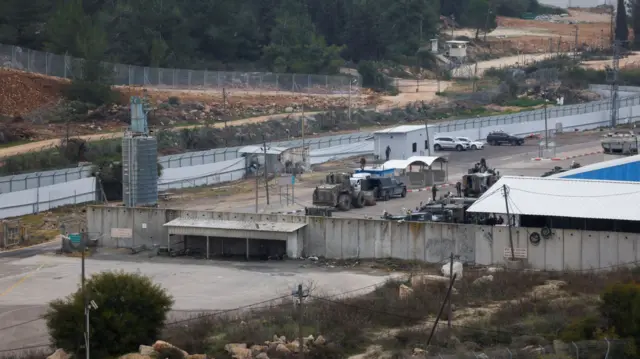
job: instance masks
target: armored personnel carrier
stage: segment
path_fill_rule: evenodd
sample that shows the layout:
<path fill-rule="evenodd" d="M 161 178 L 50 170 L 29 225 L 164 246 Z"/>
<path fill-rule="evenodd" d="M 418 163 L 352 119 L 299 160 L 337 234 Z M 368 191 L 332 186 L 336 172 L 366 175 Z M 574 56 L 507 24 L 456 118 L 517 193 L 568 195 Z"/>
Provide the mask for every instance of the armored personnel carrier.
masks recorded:
<path fill-rule="evenodd" d="M 606 134 L 602 139 L 601 143 L 604 153 L 611 154 L 619 154 L 623 155 L 638 154 L 638 144 L 639 140 L 638 135 L 631 131 L 617 131 Z"/>

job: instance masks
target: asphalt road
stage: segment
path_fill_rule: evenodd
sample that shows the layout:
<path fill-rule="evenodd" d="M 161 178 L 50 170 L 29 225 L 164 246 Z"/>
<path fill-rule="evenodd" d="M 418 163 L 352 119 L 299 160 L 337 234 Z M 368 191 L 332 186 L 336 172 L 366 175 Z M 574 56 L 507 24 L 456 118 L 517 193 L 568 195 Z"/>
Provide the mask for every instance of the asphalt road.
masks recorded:
<path fill-rule="evenodd" d="M 11 258 L 13 259 L 26 258 L 37 255 L 49 253 L 54 252 L 60 248 L 60 242 L 56 241 L 57 242 L 52 242 L 30 247 L 7 251 L 0 251 L 0 260 L 3 259 Z"/>

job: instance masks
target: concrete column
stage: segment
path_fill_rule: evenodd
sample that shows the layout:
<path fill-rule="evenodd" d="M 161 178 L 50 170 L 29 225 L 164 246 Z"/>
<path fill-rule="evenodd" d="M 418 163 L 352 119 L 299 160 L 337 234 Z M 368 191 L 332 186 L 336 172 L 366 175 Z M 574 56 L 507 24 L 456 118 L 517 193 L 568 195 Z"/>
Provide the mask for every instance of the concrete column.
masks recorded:
<path fill-rule="evenodd" d="M 171 234 L 169 232 L 167 235 L 167 247 L 169 252 L 171 249 L 170 242 L 170 238 Z"/>
<path fill-rule="evenodd" d="M 206 259 L 209 259 L 210 255 L 210 238 L 208 235 L 206 238 Z"/>
<path fill-rule="evenodd" d="M 246 259 L 249 260 L 249 240 L 250 239 L 246 238 Z"/>

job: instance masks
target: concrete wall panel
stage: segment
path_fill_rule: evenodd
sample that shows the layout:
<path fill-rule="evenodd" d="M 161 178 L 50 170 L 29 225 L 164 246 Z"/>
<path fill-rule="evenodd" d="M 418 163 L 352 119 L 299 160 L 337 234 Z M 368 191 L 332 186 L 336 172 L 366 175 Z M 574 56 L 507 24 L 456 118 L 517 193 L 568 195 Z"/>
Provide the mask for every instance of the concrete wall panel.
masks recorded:
<path fill-rule="evenodd" d="M 547 240 L 543 240 L 545 245 L 545 269 L 550 270 L 563 270 L 564 266 L 564 230 L 554 230 L 553 236 Z"/>
<path fill-rule="evenodd" d="M 533 244 L 529 239 L 532 233 L 536 233 L 540 234 L 540 228 L 522 228 L 517 230 L 519 231 L 522 238 L 523 248 L 527 248 L 527 253 L 528 257 L 527 261 L 530 266 L 534 268 L 545 268 L 546 263 L 545 253 L 546 255 L 546 247 L 548 240 L 543 238 L 541 240 L 537 245 Z"/>
<path fill-rule="evenodd" d="M 379 229 L 379 225 L 377 221 L 368 221 L 362 220 L 358 222 L 358 227 L 359 253 L 358 258 L 377 258 L 377 254 L 379 251 L 377 248 L 379 241 L 377 241 Z"/>
<path fill-rule="evenodd" d="M 331 258 L 342 259 L 342 223 L 344 222 L 339 219 L 331 218 L 325 219 L 326 241 L 326 257 Z"/>
<path fill-rule="evenodd" d="M 620 233 L 618 236 L 618 264 L 626 264 L 635 262 L 638 260 L 637 251 L 638 235 L 625 233 Z"/>
<path fill-rule="evenodd" d="M 408 249 L 406 233 L 406 223 L 389 222 L 390 231 L 390 235 L 391 253 L 390 257 L 394 258 L 403 259 L 408 259 Z"/>
<path fill-rule="evenodd" d="M 380 241 L 379 239 L 380 245 L 379 243 L 380 250 L 378 258 L 392 258 L 392 233 L 393 227 L 395 227 L 393 222 L 389 221 L 378 221 L 380 224 L 379 234 Z"/>
<path fill-rule="evenodd" d="M 460 261 L 464 263 L 473 264 L 475 263 L 475 253 L 476 247 L 474 225 L 456 225 L 457 229 L 454 234 L 454 239 L 456 247 L 454 253 L 459 256 Z"/>
<path fill-rule="evenodd" d="M 455 244 L 453 238 L 452 226 L 448 224 L 430 224 L 428 228 L 426 243 L 426 262 L 433 263 L 438 263 L 446 261 L 450 256 L 451 253 L 455 251 Z"/>
<path fill-rule="evenodd" d="M 597 232 L 599 236 L 599 261 L 598 268 L 615 266 L 618 262 L 618 233 L 601 232 Z"/>
<path fill-rule="evenodd" d="M 582 243 L 582 231 L 576 230 L 563 230 L 564 256 L 564 270 L 576 270 L 582 268 L 582 253 L 581 249 Z"/>
<path fill-rule="evenodd" d="M 599 250 L 600 247 L 599 242 L 599 232 L 584 232 L 581 237 L 582 239 L 580 248 L 581 250 L 581 265 L 580 269 L 594 269 L 599 267 L 599 257 L 600 259 Z"/>
<path fill-rule="evenodd" d="M 325 236 L 326 230 L 326 222 L 324 217 L 309 217 L 307 224 L 307 228 L 305 232 L 304 248 L 303 255 L 308 256 L 326 257 L 326 240 Z"/>
<path fill-rule="evenodd" d="M 426 238 L 426 228 L 429 226 L 425 223 L 409 223 L 407 227 L 408 233 L 409 255 L 410 259 L 414 260 L 423 261 L 425 260 Z"/>
<path fill-rule="evenodd" d="M 360 223 L 361 221 L 357 219 L 346 219 L 346 221 L 341 221 L 342 227 L 341 235 L 342 239 L 342 258 L 360 258 Z"/>
<path fill-rule="evenodd" d="M 179 210 L 159 208 L 141 208 L 131 209 L 119 207 L 91 206 L 87 211 L 87 224 L 91 238 L 100 238 L 100 245 L 108 247 L 128 247 L 136 245 L 165 245 L 169 240 L 164 224 L 178 217 L 207 218 L 222 220 L 289 222 L 309 224 L 303 231 L 302 249 L 306 256 L 324 256 L 328 258 L 393 258 L 424 261 L 435 263 L 446 261 L 452 251 L 464 262 L 487 265 L 504 263 L 504 249 L 510 247 L 508 229 L 503 226 L 458 225 L 434 223 L 403 223 L 375 220 L 310 217 L 286 215 L 239 213 Z M 635 234 L 579 231 L 575 230 L 555 230 L 552 238 L 544 239 L 535 247 L 529 240 L 529 235 L 539 229 L 514 228 L 512 234 L 515 248 L 528 248 L 528 263 L 532 268 L 550 270 L 584 270 L 622 265 L 640 259 L 640 236 Z M 134 238 L 116 239 L 110 237 L 111 228 L 134 228 Z M 170 240 L 174 245 L 182 241 L 182 236 L 173 236 Z"/>
<path fill-rule="evenodd" d="M 474 233 L 475 247 L 475 263 L 481 265 L 489 265 L 494 263 L 492 254 L 493 246 L 493 227 L 489 226 L 474 226 L 473 229 Z"/>

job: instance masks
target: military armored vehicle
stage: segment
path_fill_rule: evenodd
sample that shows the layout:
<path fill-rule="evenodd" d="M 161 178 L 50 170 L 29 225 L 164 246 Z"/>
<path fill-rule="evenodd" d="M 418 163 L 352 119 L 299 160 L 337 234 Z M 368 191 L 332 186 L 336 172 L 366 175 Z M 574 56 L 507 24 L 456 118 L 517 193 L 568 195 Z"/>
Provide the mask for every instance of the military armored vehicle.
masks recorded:
<path fill-rule="evenodd" d="M 333 207 L 343 211 L 349 210 L 352 206 L 355 208 L 361 208 L 367 205 L 375 205 L 375 200 L 372 192 L 368 191 L 357 190 L 354 186 L 351 181 L 352 174 L 348 173 L 331 173 L 326 176 L 326 180 L 324 184 L 317 186 L 313 193 L 312 202 L 314 206 L 327 207 Z"/>
<path fill-rule="evenodd" d="M 631 131 L 617 131 L 615 132 L 609 133 L 602 138 L 601 143 L 604 153 L 611 154 L 619 154 L 623 155 L 638 154 L 638 141 L 639 143 L 638 135 Z"/>

